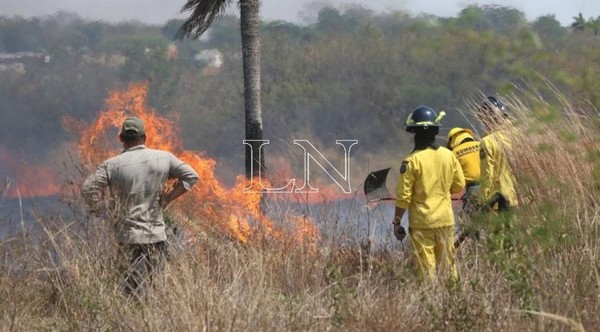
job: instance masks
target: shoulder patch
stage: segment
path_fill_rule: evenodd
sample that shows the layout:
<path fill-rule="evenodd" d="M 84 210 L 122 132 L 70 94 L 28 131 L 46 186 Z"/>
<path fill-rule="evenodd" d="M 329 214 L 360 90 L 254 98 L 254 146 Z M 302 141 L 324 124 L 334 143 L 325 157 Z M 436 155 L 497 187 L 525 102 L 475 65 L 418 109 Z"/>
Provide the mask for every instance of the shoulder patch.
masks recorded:
<path fill-rule="evenodd" d="M 404 174 L 405 173 L 407 169 L 406 165 L 403 164 L 400 168 L 400 174 Z"/>
<path fill-rule="evenodd" d="M 479 153 L 480 159 L 482 160 L 486 158 L 487 156 L 487 155 L 486 151 L 484 147 L 481 147 Z"/>
<path fill-rule="evenodd" d="M 408 161 L 407 162 L 406 160 L 402 162 L 402 164 L 400 168 L 400 174 L 404 174 L 405 173 L 407 169 Z"/>

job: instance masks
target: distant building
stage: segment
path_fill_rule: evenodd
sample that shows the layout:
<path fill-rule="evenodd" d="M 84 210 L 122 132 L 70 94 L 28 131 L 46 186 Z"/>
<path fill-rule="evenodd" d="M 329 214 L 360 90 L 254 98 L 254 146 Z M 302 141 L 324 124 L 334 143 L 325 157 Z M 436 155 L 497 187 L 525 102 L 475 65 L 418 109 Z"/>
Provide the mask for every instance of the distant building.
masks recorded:
<path fill-rule="evenodd" d="M 5 72 L 12 72 L 19 75 L 22 75 L 26 73 L 25 66 L 23 63 L 17 62 L 6 64 L 0 63 L 0 73 Z"/>
<path fill-rule="evenodd" d="M 26 74 L 26 64 L 32 61 L 40 61 L 40 60 L 44 63 L 49 63 L 51 59 L 50 55 L 44 53 L 26 52 L 22 52 L 8 53 L 0 52 L 0 72 L 11 72 L 20 75 Z"/>
<path fill-rule="evenodd" d="M 126 63 L 127 57 L 119 54 L 108 54 L 104 53 L 98 54 L 86 54 L 88 53 L 82 55 L 82 59 L 83 63 L 88 64 L 92 64 L 109 67 L 113 67 L 116 68 Z"/>
<path fill-rule="evenodd" d="M 224 62 L 224 58 L 222 53 L 217 49 L 210 49 L 201 51 L 194 56 L 195 60 L 203 64 L 204 66 L 217 69 L 222 66 Z"/>
<path fill-rule="evenodd" d="M 167 48 L 167 50 L 166 59 L 169 61 L 175 60 L 178 58 L 179 54 L 178 48 L 174 43 L 170 43 Z"/>
<path fill-rule="evenodd" d="M 42 59 L 45 61 L 46 56 L 48 56 L 47 54 L 43 53 L 26 52 L 22 52 L 8 53 L 0 52 L 0 63 L 13 62 L 17 60 L 29 59 L 33 59 L 37 58 Z"/>

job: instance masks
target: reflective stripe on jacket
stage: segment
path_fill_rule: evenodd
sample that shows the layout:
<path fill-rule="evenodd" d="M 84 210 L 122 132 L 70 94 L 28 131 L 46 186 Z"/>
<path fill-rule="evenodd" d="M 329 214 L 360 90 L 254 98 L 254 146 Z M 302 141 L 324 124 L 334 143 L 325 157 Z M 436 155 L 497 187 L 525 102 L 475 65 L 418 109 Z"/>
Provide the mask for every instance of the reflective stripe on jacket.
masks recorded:
<path fill-rule="evenodd" d="M 471 183 L 478 182 L 480 177 L 480 142 L 476 141 L 470 141 L 457 145 L 452 151 L 457 157 L 462 168 L 466 182 Z"/>

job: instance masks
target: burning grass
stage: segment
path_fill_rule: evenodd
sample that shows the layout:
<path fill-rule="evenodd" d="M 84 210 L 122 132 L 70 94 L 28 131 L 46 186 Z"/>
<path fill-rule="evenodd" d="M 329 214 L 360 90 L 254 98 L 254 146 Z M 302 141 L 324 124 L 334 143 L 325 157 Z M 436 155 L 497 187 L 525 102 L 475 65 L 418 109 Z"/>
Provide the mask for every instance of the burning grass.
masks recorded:
<path fill-rule="evenodd" d="M 291 217 L 288 221 L 295 226 L 293 233 L 284 233 L 260 210 L 261 195 L 244 193 L 244 189 L 250 185 L 243 176 L 238 177 L 236 184 L 233 188 L 225 188 L 214 175 L 215 161 L 201 152 L 185 150 L 177 127 L 173 121 L 161 116 L 157 112 L 146 105 L 147 84 L 132 84 L 126 91 L 112 91 L 107 99 L 105 108 L 90 126 L 71 119 L 65 119 L 63 122 L 67 128 L 76 129 L 72 131 L 80 134 L 77 146 L 85 170 L 90 171 L 105 159 L 120 152 L 115 147 L 115 140 L 114 130 L 119 128 L 124 119 L 129 116 L 137 116 L 145 122 L 147 130 L 146 145 L 150 148 L 165 150 L 171 152 L 194 168 L 198 173 L 201 180 L 195 188 L 172 208 L 172 213 L 196 222 L 187 225 L 196 233 L 207 230 L 207 226 L 214 231 L 243 243 L 248 242 L 251 237 L 266 237 L 286 241 L 292 240 L 301 241 L 313 241 L 318 239 L 318 232 L 313 222 L 306 222 Z M 210 220 L 211 223 L 197 222 Z"/>
<path fill-rule="evenodd" d="M 481 216 L 472 223 L 489 234 L 478 241 L 468 240 L 458 249 L 460 282 L 452 287 L 442 283 L 431 285 L 419 284 L 401 247 L 386 236 L 369 237 L 353 212 L 362 208 L 360 203 L 345 205 L 329 202 L 318 216 L 293 212 L 285 201 L 267 201 L 270 212 L 266 224 L 254 223 L 251 202 L 237 205 L 220 199 L 234 197 L 225 188 L 213 187 L 201 201 L 190 195 L 170 214 L 175 223 L 183 225 L 194 234 L 195 244 L 173 244 L 164 287 L 158 287 L 144 303 L 128 302 L 120 292 L 114 259 L 116 247 L 109 228 L 100 220 L 92 220 L 73 201 L 74 217 L 68 220 L 58 216 L 37 221 L 37 227 L 25 227 L 1 241 L 0 297 L 0 329 L 7 330 L 278 330 L 545 330 L 596 330 L 600 328 L 600 269 L 598 265 L 600 254 L 600 176 L 599 114 L 596 110 L 573 106 L 556 93 L 545 99 L 533 92 L 505 99 L 515 115 L 515 125 L 522 134 L 515 138 L 511 160 L 518 179 L 521 204 L 515 216 L 514 227 L 497 236 L 491 236 L 499 218 Z M 248 219 L 249 230 L 243 242 L 223 222 L 238 223 Z M 389 215 L 373 210 L 368 221 L 375 225 L 389 225 Z M 283 228 L 279 226 L 309 224 L 320 233 L 298 233 L 295 227 Z M 311 241 L 298 241 L 295 234 L 307 234 Z M 508 251 L 500 243 L 511 243 Z"/>

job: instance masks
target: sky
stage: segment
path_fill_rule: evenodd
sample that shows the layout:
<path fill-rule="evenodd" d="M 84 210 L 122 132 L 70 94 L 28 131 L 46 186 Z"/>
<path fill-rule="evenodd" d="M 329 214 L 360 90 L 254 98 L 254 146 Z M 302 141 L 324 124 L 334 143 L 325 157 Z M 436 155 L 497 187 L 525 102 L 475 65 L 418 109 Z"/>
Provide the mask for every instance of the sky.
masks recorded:
<path fill-rule="evenodd" d="M 423 13 L 446 17 L 451 16 L 456 16 L 461 9 L 471 4 L 497 4 L 518 9 L 526 14 L 527 19 L 531 21 L 542 15 L 553 14 L 562 25 L 569 25 L 573 22 L 573 18 L 581 12 L 586 19 L 600 17 L 600 0 L 506 0 L 484 1 L 444 0 L 316 0 L 262 0 L 262 18 L 268 20 L 283 20 L 299 23 L 309 22 L 311 17 L 315 18 L 315 8 L 322 8 L 324 4 L 331 4 L 335 6 L 351 3 L 360 4 L 377 12 L 386 12 L 394 10 L 401 10 L 415 15 Z M 180 9 L 186 1 L 182 0 L 0 0 L 0 15 L 7 16 L 19 15 L 25 17 L 49 15 L 61 10 L 76 13 L 85 18 L 112 22 L 134 20 L 154 24 L 162 24 L 173 18 L 186 18 L 185 14 L 179 14 Z M 236 6 L 232 6 L 231 10 L 235 10 Z"/>

